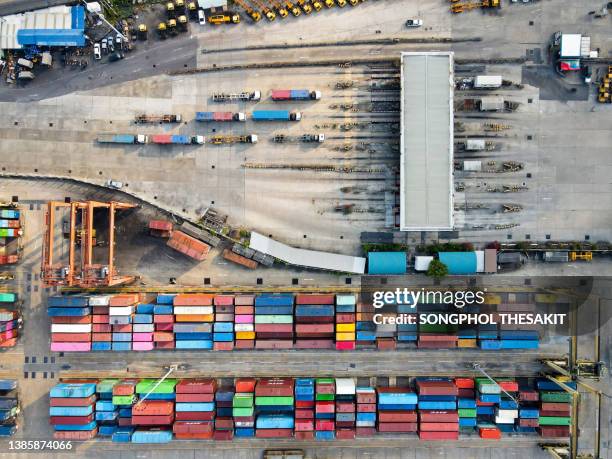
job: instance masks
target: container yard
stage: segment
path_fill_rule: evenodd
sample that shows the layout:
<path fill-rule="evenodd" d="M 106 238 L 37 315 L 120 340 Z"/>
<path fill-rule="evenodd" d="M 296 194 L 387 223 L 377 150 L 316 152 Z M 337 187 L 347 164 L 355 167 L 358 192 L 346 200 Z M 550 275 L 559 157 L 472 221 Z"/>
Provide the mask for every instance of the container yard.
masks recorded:
<path fill-rule="evenodd" d="M 436 0 L 193 0 L 135 1 L 0 0 L 0 395 L 0 443 L 7 458 L 47 455 L 89 458 L 347 459 L 466 458 L 602 459 L 610 457 L 612 317 L 610 160 L 611 4 L 599 1 Z"/>

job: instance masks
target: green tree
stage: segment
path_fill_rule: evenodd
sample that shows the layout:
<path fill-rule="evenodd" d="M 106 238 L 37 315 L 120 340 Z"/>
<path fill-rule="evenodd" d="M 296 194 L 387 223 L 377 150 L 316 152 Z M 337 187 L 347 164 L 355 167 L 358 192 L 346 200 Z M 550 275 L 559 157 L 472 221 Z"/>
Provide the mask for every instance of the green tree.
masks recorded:
<path fill-rule="evenodd" d="M 448 275 L 448 267 L 444 263 L 437 259 L 435 259 L 430 262 L 426 275 L 433 278 L 440 279 Z"/>

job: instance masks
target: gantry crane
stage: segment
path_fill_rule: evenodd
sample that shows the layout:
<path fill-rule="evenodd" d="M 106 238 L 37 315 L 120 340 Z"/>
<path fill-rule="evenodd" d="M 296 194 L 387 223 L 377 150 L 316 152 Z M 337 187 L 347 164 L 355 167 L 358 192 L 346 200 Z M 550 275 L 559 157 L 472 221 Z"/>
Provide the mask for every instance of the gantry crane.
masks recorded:
<path fill-rule="evenodd" d="M 234 0 L 234 3 L 240 6 L 254 22 L 258 22 L 261 18 L 261 14 L 257 11 L 252 8 L 243 0 Z"/>
<path fill-rule="evenodd" d="M 92 201 L 80 201 L 66 202 L 50 201 L 48 206 L 45 218 L 45 231 L 42 252 L 41 270 L 43 282 L 48 286 L 80 286 L 84 287 L 101 286 L 110 286 L 124 284 L 134 280 L 134 276 L 118 276 L 114 264 L 115 224 L 115 211 L 130 209 L 137 205 L 112 201 L 107 203 Z M 104 264 L 96 264 L 93 257 L 94 217 L 95 209 L 108 209 L 108 262 Z M 68 263 L 53 263 L 54 251 L 56 217 L 55 213 L 58 208 L 69 208 L 69 236 Z M 80 267 L 76 265 L 76 251 L 77 231 L 81 242 Z M 80 224 L 76 225 L 80 213 Z"/>

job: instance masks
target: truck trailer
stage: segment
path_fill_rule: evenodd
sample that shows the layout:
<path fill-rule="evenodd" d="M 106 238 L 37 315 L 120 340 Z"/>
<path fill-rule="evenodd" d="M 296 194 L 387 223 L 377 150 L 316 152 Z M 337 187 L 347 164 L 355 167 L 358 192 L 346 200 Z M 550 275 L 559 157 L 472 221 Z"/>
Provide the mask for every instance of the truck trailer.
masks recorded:
<path fill-rule="evenodd" d="M 325 135 L 321 133 L 322 134 L 305 134 L 298 136 L 291 136 L 283 134 L 277 134 L 273 137 L 273 141 L 277 143 L 323 143 L 325 140 Z"/>
<path fill-rule="evenodd" d="M 146 144 L 148 141 L 148 136 L 140 134 L 139 135 L 123 134 L 100 134 L 97 139 L 97 142 L 103 144 Z"/>
<path fill-rule="evenodd" d="M 491 89 L 500 88 L 502 85 L 502 76 L 498 75 L 479 75 L 474 78 L 473 88 L 478 89 Z"/>
<path fill-rule="evenodd" d="M 215 102 L 246 101 L 259 101 L 261 98 L 261 92 L 257 90 L 251 92 L 231 93 L 214 93 L 212 96 L 212 100 Z"/>
<path fill-rule="evenodd" d="M 205 137 L 198 135 L 194 136 L 180 135 L 159 134 L 157 135 L 151 135 L 151 143 L 161 145 L 186 145 L 197 144 L 201 145 L 205 143 Z"/>
<path fill-rule="evenodd" d="M 257 110 L 252 112 L 251 118 L 255 121 L 297 121 L 301 120 L 301 112 L 290 112 L 286 110 Z"/>
<path fill-rule="evenodd" d="M 239 112 L 234 113 L 232 112 L 196 112 L 196 121 L 201 122 L 218 122 L 245 121 L 246 117 L 245 113 Z"/>
<path fill-rule="evenodd" d="M 303 89 L 284 89 L 280 90 L 272 90 L 272 100 L 276 101 L 295 100 L 317 100 L 321 99 L 321 92 L 316 90 L 312 91 L 307 90 Z"/>
<path fill-rule="evenodd" d="M 152 115 L 140 114 L 135 117 L 135 124 L 158 123 L 179 123 L 183 120 L 181 115 L 168 114 L 160 115 Z"/>

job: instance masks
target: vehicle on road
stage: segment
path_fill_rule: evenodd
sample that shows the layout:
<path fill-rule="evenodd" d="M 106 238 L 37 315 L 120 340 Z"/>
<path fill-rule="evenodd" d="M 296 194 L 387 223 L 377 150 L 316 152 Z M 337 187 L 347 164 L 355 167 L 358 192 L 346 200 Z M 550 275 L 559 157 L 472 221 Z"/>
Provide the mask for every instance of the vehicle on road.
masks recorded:
<path fill-rule="evenodd" d="M 205 14 L 203 10 L 198 10 L 198 20 L 200 25 L 205 25 L 206 23 L 206 19 Z"/>
<path fill-rule="evenodd" d="M 117 34 L 115 38 L 115 42 L 117 50 L 118 49 L 122 49 L 123 45 L 123 39 L 122 35 L 118 34 Z"/>
<path fill-rule="evenodd" d="M 108 45 L 109 53 L 114 53 L 115 49 L 114 41 L 111 36 L 108 40 Z"/>
<path fill-rule="evenodd" d="M 95 61 L 96 60 L 100 60 L 102 57 L 101 51 L 101 47 L 100 43 L 95 43 L 94 45 L 93 52 Z"/>
<path fill-rule="evenodd" d="M 122 182 L 111 179 L 109 179 L 106 183 L 107 186 L 111 188 L 117 189 L 121 189 L 123 187 L 123 183 Z"/>
<path fill-rule="evenodd" d="M 124 58 L 125 57 L 123 53 L 119 51 L 116 51 L 109 56 L 109 61 L 111 62 L 115 62 Z"/>
<path fill-rule="evenodd" d="M 419 27 L 423 25 L 423 20 L 421 19 L 409 19 L 405 22 L 405 26 L 409 28 L 415 27 Z"/>
<path fill-rule="evenodd" d="M 107 39 L 105 38 L 104 37 L 101 41 L 101 49 L 103 54 L 107 54 L 108 50 Z"/>

